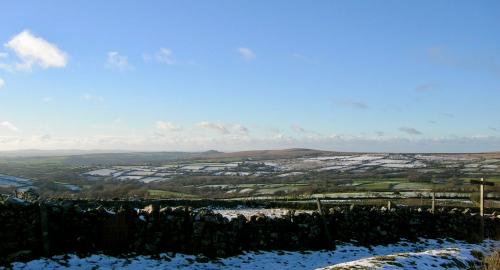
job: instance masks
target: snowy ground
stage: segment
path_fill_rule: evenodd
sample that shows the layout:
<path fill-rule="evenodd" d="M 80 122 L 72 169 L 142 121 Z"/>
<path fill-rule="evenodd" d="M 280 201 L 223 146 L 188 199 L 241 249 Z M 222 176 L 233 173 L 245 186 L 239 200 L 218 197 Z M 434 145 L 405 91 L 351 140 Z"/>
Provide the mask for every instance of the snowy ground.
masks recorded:
<path fill-rule="evenodd" d="M 438 249 L 419 252 L 400 253 L 391 255 L 371 257 L 359 260 L 339 264 L 319 269 L 322 270 L 337 270 L 358 269 L 361 267 L 364 269 L 375 269 L 379 270 L 386 269 L 469 269 L 470 264 L 475 262 L 477 258 L 474 255 L 470 250 L 457 248 L 448 248 L 444 249 Z"/>
<path fill-rule="evenodd" d="M 239 208 L 237 209 L 213 209 L 213 213 L 219 213 L 223 216 L 229 219 L 235 218 L 239 215 L 242 215 L 249 219 L 252 216 L 261 214 L 271 218 L 275 218 L 280 217 L 287 214 L 289 211 L 288 209 L 280 208 L 267 209 L 249 208 Z M 296 214 L 304 212 L 305 213 L 311 213 L 314 211 L 302 210 L 296 210 L 295 212 Z"/>
<path fill-rule="evenodd" d="M 25 263 L 15 263 L 11 266 L 14 269 L 140 269 L 243 269 L 247 270 L 254 269 L 401 269 L 466 269 L 469 262 L 476 260 L 473 254 L 479 252 L 488 253 L 496 249 L 500 249 L 500 241 L 489 240 L 479 244 L 470 244 L 448 240 L 422 240 L 416 243 L 403 241 L 395 245 L 383 246 L 376 246 L 370 249 L 350 244 L 338 244 L 336 251 L 317 251 L 295 252 L 278 251 L 270 252 L 251 252 L 241 255 L 209 262 L 207 258 L 181 254 L 162 254 L 156 258 L 141 256 L 129 258 L 120 258 L 101 255 L 94 255 L 82 258 L 75 255 L 57 256 L 47 259 L 40 259 Z"/>

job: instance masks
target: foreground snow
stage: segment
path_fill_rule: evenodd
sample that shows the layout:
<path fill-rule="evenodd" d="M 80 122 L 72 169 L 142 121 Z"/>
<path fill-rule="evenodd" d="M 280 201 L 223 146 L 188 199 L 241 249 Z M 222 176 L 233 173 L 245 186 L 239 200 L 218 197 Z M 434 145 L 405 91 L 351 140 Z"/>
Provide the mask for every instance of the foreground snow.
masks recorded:
<path fill-rule="evenodd" d="M 362 269 L 371 269 L 375 270 L 392 269 L 455 269 L 470 269 L 471 264 L 475 264 L 477 261 L 478 252 L 466 249 L 454 248 L 447 248 L 443 249 L 437 249 L 420 252 L 401 253 L 384 256 L 377 256 L 335 265 L 319 269 L 317 270 L 337 270 L 358 269 L 362 266 Z"/>
<path fill-rule="evenodd" d="M 451 269 L 464 269 L 467 264 L 476 260 L 472 254 L 477 251 L 487 253 L 500 248 L 500 241 L 489 240 L 479 244 L 469 244 L 462 242 L 423 239 L 416 243 L 403 241 L 393 245 L 383 246 L 376 246 L 370 249 L 352 244 L 340 244 L 335 251 L 317 251 L 295 252 L 280 251 L 268 252 L 251 252 L 241 255 L 209 262 L 206 258 L 180 254 L 162 254 L 157 258 L 145 256 L 140 256 L 129 258 L 120 258 L 103 255 L 94 255 L 82 258 L 75 255 L 57 256 L 35 260 L 25 263 L 13 263 L 13 269 L 161 269 L 288 269 L 315 269 L 319 268 L 330 269 L 443 269 L 445 264 Z"/>

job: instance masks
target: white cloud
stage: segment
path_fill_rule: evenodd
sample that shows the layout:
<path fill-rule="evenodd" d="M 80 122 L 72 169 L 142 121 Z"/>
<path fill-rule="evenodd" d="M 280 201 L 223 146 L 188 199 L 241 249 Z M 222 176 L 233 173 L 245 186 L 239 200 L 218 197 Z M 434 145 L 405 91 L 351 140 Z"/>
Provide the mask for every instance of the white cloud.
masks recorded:
<path fill-rule="evenodd" d="M 5 82 L 1 77 L 0 79 L 0 89 L 4 87 L 5 83 Z"/>
<path fill-rule="evenodd" d="M 256 58 L 256 54 L 250 49 L 245 47 L 241 47 L 237 49 L 238 53 L 246 60 L 251 61 L 249 60 L 254 60 Z"/>
<path fill-rule="evenodd" d="M 170 122 L 158 121 L 155 123 L 156 129 L 157 129 L 161 131 L 181 131 L 182 129 L 181 127 Z"/>
<path fill-rule="evenodd" d="M 218 123 L 214 123 L 205 121 L 204 122 L 200 122 L 195 125 L 198 127 L 204 129 L 215 131 L 221 134 L 229 134 L 230 132 L 226 126 L 222 124 Z"/>
<path fill-rule="evenodd" d="M 45 142 L 48 141 L 52 139 L 52 138 L 53 137 L 48 134 L 43 134 L 45 135 L 41 135 L 38 137 L 41 141 Z"/>
<path fill-rule="evenodd" d="M 307 133 L 307 130 L 302 127 L 298 125 L 292 125 L 291 127 L 294 132 L 301 133 Z"/>
<path fill-rule="evenodd" d="M 313 137 L 294 137 L 278 134 L 267 136 L 231 136 L 231 135 L 212 137 L 205 134 L 197 135 L 193 134 L 178 133 L 172 136 L 158 136 L 154 134 L 150 136 L 129 135 L 125 136 L 111 136 L 107 135 L 83 137 L 50 137 L 38 135 L 34 136 L 0 136 L 0 144 L 3 150 L 28 149 L 79 149 L 88 150 L 95 149 L 149 151 L 198 151 L 212 149 L 225 151 L 265 149 L 306 148 L 339 151 L 379 152 L 484 152 L 500 149 L 500 137 L 496 136 L 448 137 L 410 139 L 399 137 L 376 136 L 372 137 L 329 135 Z"/>
<path fill-rule="evenodd" d="M 144 61 L 148 62 L 153 61 L 169 65 L 173 65 L 177 63 L 173 56 L 173 52 L 171 49 L 167 48 L 161 48 L 158 52 L 153 55 L 145 54 L 143 56 Z"/>
<path fill-rule="evenodd" d="M 234 134 L 234 136 L 242 136 L 240 135 L 247 136 L 250 132 L 250 131 L 247 127 L 240 124 L 226 124 L 203 121 L 205 122 L 200 122 L 195 125 L 195 126 L 199 128 L 217 132 L 217 133 L 225 135 L 228 134 Z"/>
<path fill-rule="evenodd" d="M 86 92 L 83 96 L 83 99 L 87 101 L 100 102 L 100 103 L 104 102 L 104 98 L 101 96 L 97 96 L 87 93 Z"/>
<path fill-rule="evenodd" d="M 11 123 L 7 121 L 2 121 L 4 122 L 0 122 L 0 129 L 5 129 L 10 131 L 17 132 L 19 131 L 19 129 Z"/>
<path fill-rule="evenodd" d="M 238 124 L 237 124 L 232 127 L 238 132 L 242 134 L 246 134 L 245 135 L 249 133 L 251 131 L 248 128 L 242 125 Z"/>
<path fill-rule="evenodd" d="M 153 58 L 150 54 L 144 53 L 143 56 L 143 60 L 146 62 L 150 62 L 154 59 Z"/>
<path fill-rule="evenodd" d="M 131 69 L 132 67 L 129 63 L 127 57 L 119 54 L 119 53 L 115 51 L 110 51 L 112 52 L 108 52 L 108 54 L 106 62 L 106 68 L 122 71 Z"/>
<path fill-rule="evenodd" d="M 51 68 L 61 68 L 66 66 L 68 61 L 68 57 L 66 53 L 60 50 L 55 44 L 51 43 L 40 37 L 35 36 L 27 30 L 24 31 L 15 36 L 3 46 L 9 49 L 13 50 L 21 61 L 12 65 L 2 64 L 3 69 L 27 70 L 31 70 L 33 66 L 37 65 L 44 69 Z"/>
<path fill-rule="evenodd" d="M 173 58 L 173 54 L 171 50 L 167 48 L 161 48 L 156 57 L 159 62 L 165 63 L 170 65 L 175 64 L 175 62 Z"/>

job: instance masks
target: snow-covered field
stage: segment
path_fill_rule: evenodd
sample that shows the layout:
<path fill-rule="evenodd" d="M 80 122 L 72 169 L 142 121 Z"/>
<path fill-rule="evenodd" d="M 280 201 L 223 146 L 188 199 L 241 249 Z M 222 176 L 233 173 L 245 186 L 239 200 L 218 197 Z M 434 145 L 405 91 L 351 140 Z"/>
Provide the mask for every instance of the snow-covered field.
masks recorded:
<path fill-rule="evenodd" d="M 29 179 L 18 177 L 8 175 L 0 174 L 0 187 L 14 187 L 29 186 L 33 184 L 33 182 Z"/>
<path fill-rule="evenodd" d="M 375 246 L 370 249 L 352 244 L 338 244 L 336 251 L 316 251 L 294 252 L 281 251 L 267 252 L 250 252 L 237 256 L 211 261 L 206 258 L 189 255 L 168 253 L 160 255 L 155 258 L 144 256 L 139 256 L 127 258 L 120 258 L 97 254 L 82 258 L 75 255 L 57 256 L 32 261 L 25 263 L 15 263 L 11 266 L 14 269 L 132 269 L 243 269 L 247 270 L 254 269 L 401 269 L 419 269 L 423 270 L 438 269 L 467 269 L 468 264 L 478 261 L 475 256 L 478 252 L 487 253 L 500 248 L 500 241 L 487 240 L 481 244 L 471 244 L 449 240 L 436 240 L 422 239 L 416 243 L 403 241 L 393 245 L 383 246 Z"/>
<path fill-rule="evenodd" d="M 403 154 L 352 154 L 354 155 L 283 158 L 264 160 L 250 160 L 234 162 L 205 162 L 197 163 L 183 162 L 172 164 L 164 164 L 160 166 L 113 166 L 87 172 L 83 175 L 93 180 L 109 178 L 110 177 L 119 180 L 133 180 L 140 181 L 145 177 L 162 177 L 166 174 L 174 178 L 183 175 L 193 175 L 240 177 L 262 177 L 266 176 L 285 177 L 299 177 L 313 171 L 335 174 L 339 172 L 348 172 L 355 175 L 369 170 L 377 173 L 388 174 L 401 171 L 402 172 L 412 169 L 419 173 L 433 172 L 437 173 L 446 171 L 444 167 L 459 168 L 462 172 L 470 174 L 481 172 L 500 173 L 500 159 L 482 160 L 478 158 L 451 156 Z M 156 182 L 149 179 L 142 182 Z"/>
<path fill-rule="evenodd" d="M 239 215 L 242 215 L 249 219 L 252 215 L 253 216 L 261 214 L 273 218 L 281 217 L 290 211 L 288 209 L 280 208 L 266 209 L 246 208 L 241 208 L 239 209 L 214 209 L 213 212 L 215 213 L 219 213 L 223 216 L 229 219 L 235 218 Z M 296 210 L 295 213 L 300 213 L 304 212 L 307 213 L 311 213 L 314 211 L 302 210 Z"/>

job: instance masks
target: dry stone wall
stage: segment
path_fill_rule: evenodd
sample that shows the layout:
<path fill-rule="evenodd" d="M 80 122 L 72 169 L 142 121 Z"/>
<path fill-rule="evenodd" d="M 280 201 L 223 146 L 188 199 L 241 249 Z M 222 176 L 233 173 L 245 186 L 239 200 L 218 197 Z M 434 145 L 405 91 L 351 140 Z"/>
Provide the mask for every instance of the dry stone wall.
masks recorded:
<path fill-rule="evenodd" d="M 139 209 L 118 204 L 113 207 L 84 208 L 77 202 L 67 201 L 47 203 L 27 203 L 15 200 L 0 203 L 0 263 L 5 264 L 12 261 L 59 254 L 71 253 L 86 254 L 101 252 L 109 254 L 157 254 L 161 252 L 179 252 L 193 254 L 203 254 L 210 257 L 223 257 L 237 254 L 249 250 L 312 250 L 332 248 L 335 242 L 340 241 L 347 242 L 352 241 L 365 246 L 393 243 L 403 239 L 416 240 L 420 237 L 431 238 L 452 238 L 458 240 L 477 241 L 479 237 L 480 217 L 468 209 L 437 209 L 433 215 L 428 209 L 400 208 L 389 209 L 376 207 L 359 206 L 333 208 L 326 210 L 323 216 L 316 212 L 295 214 L 293 210 L 280 218 L 272 218 L 262 215 L 255 215 L 248 219 L 241 215 L 230 220 L 207 209 L 194 210 L 188 207 L 164 207 L 153 205 Z M 500 215 L 493 214 L 485 219 L 485 236 L 496 239 L 500 238 Z"/>

